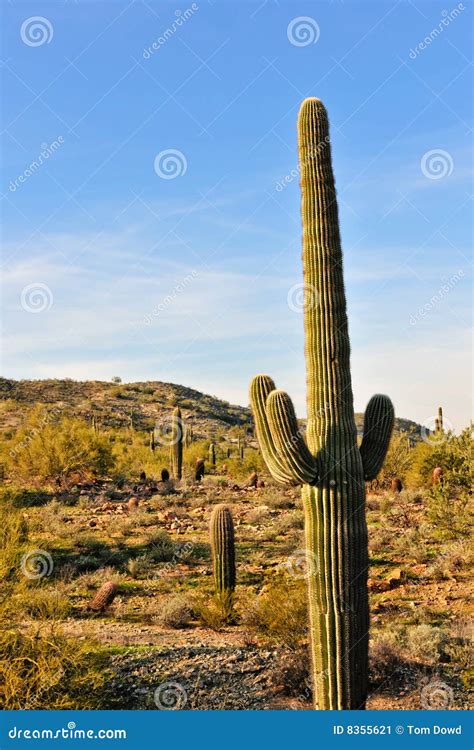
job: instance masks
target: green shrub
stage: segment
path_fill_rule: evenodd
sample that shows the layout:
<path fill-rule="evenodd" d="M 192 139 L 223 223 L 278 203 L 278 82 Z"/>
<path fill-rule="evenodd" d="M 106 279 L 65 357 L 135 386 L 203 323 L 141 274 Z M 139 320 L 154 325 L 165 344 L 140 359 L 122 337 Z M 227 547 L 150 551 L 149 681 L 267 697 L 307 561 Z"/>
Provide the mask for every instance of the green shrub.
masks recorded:
<path fill-rule="evenodd" d="M 259 596 L 248 602 L 244 616 L 244 623 L 251 629 L 255 630 L 271 642 L 281 644 L 292 649 L 298 648 L 302 640 L 306 638 L 308 625 L 306 583 L 304 579 L 292 578 L 283 574 L 277 574 L 263 589 Z"/>
<path fill-rule="evenodd" d="M 106 436 L 97 434 L 81 420 L 64 417 L 56 419 L 54 415 L 41 408 L 35 408 L 28 417 L 24 425 L 18 429 L 10 443 L 6 446 L 7 470 L 10 478 L 21 482 L 26 486 L 67 486 L 71 480 L 83 479 L 106 474 L 112 465 L 112 456 L 110 444 Z"/>

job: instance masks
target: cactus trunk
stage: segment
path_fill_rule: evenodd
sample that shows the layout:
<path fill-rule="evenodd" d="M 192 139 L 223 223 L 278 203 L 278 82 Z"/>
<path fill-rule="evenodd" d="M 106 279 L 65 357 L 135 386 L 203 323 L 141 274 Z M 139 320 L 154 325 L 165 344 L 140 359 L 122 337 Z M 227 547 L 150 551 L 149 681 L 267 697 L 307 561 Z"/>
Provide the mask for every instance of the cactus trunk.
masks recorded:
<path fill-rule="evenodd" d="M 214 578 L 217 595 L 226 614 L 230 614 L 232 607 L 232 601 L 236 578 L 235 553 L 234 528 L 231 510 L 226 505 L 219 505 L 212 511 L 210 522 L 210 537 L 213 560 Z"/>
<path fill-rule="evenodd" d="M 350 367 L 350 352 L 336 194 L 331 162 L 328 121 L 325 108 L 318 99 L 306 99 L 301 107 L 298 125 L 302 199 L 305 345 L 307 376 L 307 445 L 302 438 L 290 398 L 284 392 L 276 390 L 269 376 L 257 376 L 252 383 L 251 397 L 260 449 L 270 470 L 277 481 L 301 484 L 305 519 L 305 533 L 314 706 L 318 709 L 364 709 L 367 691 L 368 639 L 369 620 L 367 582 L 368 555 L 365 510 L 365 479 L 373 479 L 380 469 L 387 449 L 393 422 L 393 408 L 387 396 L 374 396 L 367 407 L 362 445 L 359 450 L 354 414 Z"/>
<path fill-rule="evenodd" d="M 173 479 L 181 480 L 182 476 L 183 439 L 183 429 L 182 424 L 181 411 L 179 407 L 176 407 L 173 412 L 171 426 L 170 462 L 171 471 Z"/>

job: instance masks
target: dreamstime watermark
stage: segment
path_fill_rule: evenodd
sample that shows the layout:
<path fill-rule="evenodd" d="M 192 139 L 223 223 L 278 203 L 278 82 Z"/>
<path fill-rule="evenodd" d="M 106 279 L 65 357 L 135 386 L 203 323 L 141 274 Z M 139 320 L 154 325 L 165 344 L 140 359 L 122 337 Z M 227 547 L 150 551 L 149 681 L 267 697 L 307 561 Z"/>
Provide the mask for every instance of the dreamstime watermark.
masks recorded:
<path fill-rule="evenodd" d="M 287 296 L 287 303 L 289 308 L 294 312 L 301 313 L 314 308 L 319 304 L 319 295 L 316 289 L 311 285 L 304 282 L 298 282 L 289 289 Z"/>
<path fill-rule="evenodd" d="M 47 551 L 40 549 L 35 549 L 24 554 L 21 560 L 21 570 L 24 576 L 31 580 L 38 580 L 50 576 L 53 571 L 54 565 L 52 557 Z"/>
<path fill-rule="evenodd" d="M 287 38 L 292 45 L 298 47 L 305 47 L 318 42 L 320 35 L 320 29 L 318 24 L 314 18 L 306 16 L 300 16 L 291 20 L 287 28 Z"/>
<path fill-rule="evenodd" d="M 183 440 L 185 432 L 184 422 L 181 417 L 174 415 L 167 420 L 167 421 L 155 426 L 155 433 L 157 437 L 157 442 L 163 447 L 167 448 L 176 445 Z"/>
<path fill-rule="evenodd" d="M 439 425 L 439 418 L 436 416 L 431 416 L 424 421 L 421 427 L 420 433 L 423 441 L 429 445 L 432 446 L 440 445 L 446 441 L 449 433 L 453 432 L 453 424 L 444 415 L 443 418 L 442 426 Z"/>
<path fill-rule="evenodd" d="M 27 285 L 23 288 L 20 296 L 21 306 L 27 313 L 40 313 L 51 308 L 53 303 L 53 295 L 51 290 L 47 285 L 42 282 L 35 282 Z"/>
<path fill-rule="evenodd" d="M 27 740 L 32 739 L 45 740 L 68 739 L 76 739 L 80 740 L 87 739 L 95 739 L 120 740 L 128 738 L 126 729 L 78 729 L 75 722 L 71 721 L 66 726 L 59 729 L 49 729 L 45 728 L 39 729 L 25 729 L 14 726 L 8 732 L 9 739 L 14 739 Z"/>
<path fill-rule="evenodd" d="M 158 318 L 176 299 L 197 276 L 199 271 L 193 269 L 190 273 L 185 276 L 182 280 L 175 285 L 170 293 L 153 309 L 151 313 L 147 313 L 144 317 L 144 324 L 148 326 L 153 322 L 153 318 Z"/>
<path fill-rule="evenodd" d="M 53 27 L 51 23 L 47 18 L 40 16 L 34 16 L 28 18 L 22 23 L 20 31 L 21 40 L 28 46 L 33 47 L 41 46 L 46 43 L 49 44 L 52 40 L 54 33 Z"/>
<path fill-rule="evenodd" d="M 143 50 L 143 58 L 148 59 L 168 41 L 184 23 L 185 23 L 200 9 L 197 3 L 193 2 L 192 5 L 183 12 L 180 10 L 176 10 L 175 13 L 176 18 L 168 28 L 148 47 Z"/>
<path fill-rule="evenodd" d="M 454 696 L 453 689 L 444 682 L 440 680 L 430 680 L 422 689 L 420 695 L 420 700 L 422 708 L 426 710 L 447 710 L 453 703 Z"/>
<path fill-rule="evenodd" d="M 414 60 L 423 51 L 429 47 L 435 39 L 441 35 L 445 28 L 449 26 L 466 8 L 462 2 L 461 2 L 450 11 L 444 10 L 442 12 L 443 19 L 439 23 L 437 27 L 433 28 L 430 33 L 409 52 L 409 57 Z"/>
<path fill-rule="evenodd" d="M 410 316 L 409 322 L 411 326 L 415 326 L 419 322 L 428 316 L 435 307 L 442 302 L 442 301 L 465 275 L 464 270 L 460 268 L 456 273 L 452 275 L 450 279 L 441 287 L 437 291 L 423 306 L 419 308 L 415 314 Z"/>
<path fill-rule="evenodd" d="M 446 151 L 442 149 L 433 149 L 423 154 L 420 164 L 423 175 L 431 180 L 439 180 L 451 175 L 454 169 L 454 164 L 452 156 Z"/>
<path fill-rule="evenodd" d="M 154 169 L 156 174 L 163 179 L 169 180 L 184 176 L 187 170 L 187 160 L 185 156 L 180 150 L 174 149 L 167 149 L 158 153 L 154 160 Z"/>
<path fill-rule="evenodd" d="M 65 141 L 63 136 L 57 136 L 59 137 L 49 144 L 45 143 L 41 144 L 41 149 L 40 153 L 25 169 L 15 180 L 10 181 L 9 188 L 10 192 L 14 192 L 32 176 L 64 143 Z"/>
<path fill-rule="evenodd" d="M 163 710 L 179 710 L 183 709 L 187 702 L 187 693 L 185 689 L 180 683 L 170 681 L 161 684 L 154 690 L 154 702 L 158 709 Z"/>
<path fill-rule="evenodd" d="M 305 166 L 330 144 L 330 138 L 328 134 L 323 140 L 310 149 L 303 163 L 300 163 L 280 180 L 276 183 L 275 188 L 276 191 L 280 192 L 297 177 L 301 174 L 302 166 Z"/>
<path fill-rule="evenodd" d="M 284 566 L 292 577 L 299 579 L 306 579 L 313 575 L 318 571 L 319 567 L 318 561 L 316 555 L 310 550 L 304 549 L 302 550 L 297 550 L 289 556 Z"/>

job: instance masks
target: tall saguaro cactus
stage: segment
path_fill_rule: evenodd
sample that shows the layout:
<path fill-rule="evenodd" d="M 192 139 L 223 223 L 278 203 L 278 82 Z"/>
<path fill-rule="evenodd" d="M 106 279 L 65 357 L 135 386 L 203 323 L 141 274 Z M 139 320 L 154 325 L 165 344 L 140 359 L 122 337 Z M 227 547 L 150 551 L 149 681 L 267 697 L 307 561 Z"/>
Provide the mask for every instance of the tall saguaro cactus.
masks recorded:
<path fill-rule="evenodd" d="M 217 594 L 226 613 L 230 614 L 232 607 L 232 599 L 235 586 L 236 577 L 235 554 L 234 528 L 231 510 L 226 505 L 218 505 L 213 510 L 210 521 L 210 537 L 213 560 L 214 578 Z"/>
<path fill-rule="evenodd" d="M 263 457 L 274 478 L 283 483 L 301 484 L 305 518 L 305 535 L 314 703 L 315 709 L 359 709 L 364 707 L 367 691 L 368 638 L 369 620 L 367 585 L 368 554 L 365 509 L 365 481 L 375 478 L 384 461 L 394 421 L 394 409 L 388 396 L 375 395 L 366 408 L 362 444 L 358 447 L 353 402 L 349 357 L 350 353 L 336 193 L 332 169 L 327 112 L 321 101 L 311 98 L 303 101 L 298 118 L 298 132 L 302 198 L 305 350 L 307 374 L 307 443 L 301 434 L 290 397 L 276 387 L 268 375 L 257 375 L 251 384 L 250 395 L 259 443 Z"/>
<path fill-rule="evenodd" d="M 180 407 L 176 407 L 173 411 L 171 423 L 170 461 L 171 472 L 174 479 L 181 480 L 182 476 L 183 439 L 183 426 Z"/>

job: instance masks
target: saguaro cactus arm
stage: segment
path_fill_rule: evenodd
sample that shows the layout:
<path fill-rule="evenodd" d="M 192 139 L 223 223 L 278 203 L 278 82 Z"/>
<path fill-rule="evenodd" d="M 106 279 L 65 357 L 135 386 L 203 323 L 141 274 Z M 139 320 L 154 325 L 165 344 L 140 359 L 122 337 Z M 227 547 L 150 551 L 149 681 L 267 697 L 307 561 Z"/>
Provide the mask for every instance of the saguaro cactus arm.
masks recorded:
<path fill-rule="evenodd" d="M 273 438 L 268 420 L 266 406 L 267 398 L 271 392 L 275 390 L 275 385 L 272 379 L 267 375 L 258 375 L 253 378 L 250 388 L 250 398 L 252 409 L 254 415 L 257 437 L 263 458 L 270 472 L 276 481 L 284 484 L 289 483 L 295 483 L 294 476 L 284 459 L 279 455 Z"/>
<path fill-rule="evenodd" d="M 366 408 L 364 419 L 363 438 L 360 447 L 365 480 L 369 481 L 374 480 L 382 467 L 387 452 L 394 423 L 394 410 L 390 397 L 376 393 L 370 400 Z"/>
<path fill-rule="evenodd" d="M 301 433 L 296 417 L 292 401 L 287 393 L 281 390 L 274 390 L 267 396 L 266 411 L 269 425 L 274 444 L 278 453 L 282 457 L 292 474 L 294 480 L 300 484 L 308 484 L 313 485 L 317 483 L 318 477 L 317 461 L 310 452 Z"/>

